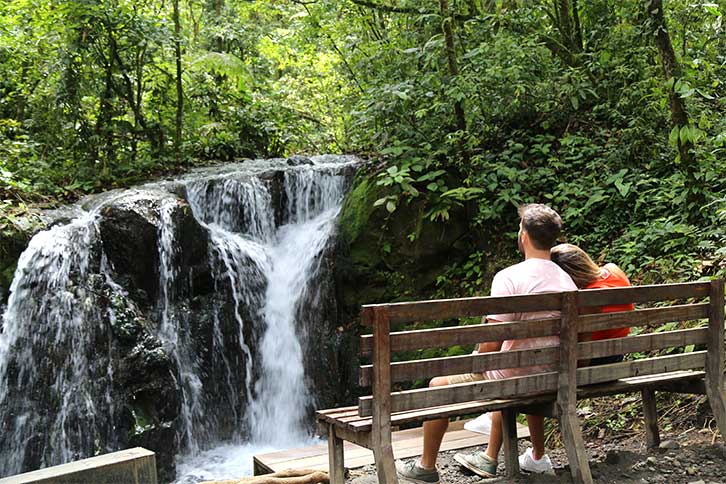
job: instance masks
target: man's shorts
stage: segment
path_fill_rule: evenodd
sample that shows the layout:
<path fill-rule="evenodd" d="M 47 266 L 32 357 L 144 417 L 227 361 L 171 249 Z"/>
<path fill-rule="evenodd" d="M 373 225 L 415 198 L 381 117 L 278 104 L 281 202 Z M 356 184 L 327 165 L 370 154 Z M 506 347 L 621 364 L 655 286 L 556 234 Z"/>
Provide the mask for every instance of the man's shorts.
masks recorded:
<path fill-rule="evenodd" d="M 468 373 L 466 374 L 451 375 L 446 377 L 449 385 L 459 384 L 466 383 L 470 383 L 487 380 L 488 379 L 485 374 L 481 373 Z"/>

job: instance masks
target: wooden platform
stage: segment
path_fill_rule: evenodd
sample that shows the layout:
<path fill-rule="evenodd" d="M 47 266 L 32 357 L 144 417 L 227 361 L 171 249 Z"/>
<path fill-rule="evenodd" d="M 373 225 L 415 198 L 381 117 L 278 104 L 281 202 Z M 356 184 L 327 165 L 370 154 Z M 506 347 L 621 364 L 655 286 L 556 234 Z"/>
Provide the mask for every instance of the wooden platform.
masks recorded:
<path fill-rule="evenodd" d="M 310 469 L 328 471 L 327 442 L 314 446 L 292 449 L 254 456 L 254 475 L 260 475 L 281 471 L 287 469 Z M 487 442 L 488 435 L 473 432 L 463 429 L 465 419 L 451 423 L 442 443 L 441 451 L 452 450 L 481 445 Z M 423 441 L 421 427 L 413 429 L 399 431 L 392 433 L 394 455 L 398 459 L 408 458 L 421 455 Z M 345 467 L 350 469 L 362 467 L 374 463 L 373 453 L 369 450 L 346 441 L 344 450 L 345 458 Z M 518 424 L 517 434 L 519 439 L 529 437 L 529 432 L 526 426 Z"/>

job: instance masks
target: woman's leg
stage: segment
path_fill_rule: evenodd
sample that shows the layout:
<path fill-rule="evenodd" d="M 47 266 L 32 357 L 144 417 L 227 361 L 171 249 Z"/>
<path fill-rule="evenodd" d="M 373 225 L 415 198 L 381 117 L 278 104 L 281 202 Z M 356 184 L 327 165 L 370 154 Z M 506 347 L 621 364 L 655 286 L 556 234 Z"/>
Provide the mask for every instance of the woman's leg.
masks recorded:
<path fill-rule="evenodd" d="M 544 417 L 536 415 L 527 415 L 528 425 L 530 433 L 530 437 L 533 448 L 533 455 L 536 460 L 540 460 L 545 453 L 545 442 L 544 421 Z"/>

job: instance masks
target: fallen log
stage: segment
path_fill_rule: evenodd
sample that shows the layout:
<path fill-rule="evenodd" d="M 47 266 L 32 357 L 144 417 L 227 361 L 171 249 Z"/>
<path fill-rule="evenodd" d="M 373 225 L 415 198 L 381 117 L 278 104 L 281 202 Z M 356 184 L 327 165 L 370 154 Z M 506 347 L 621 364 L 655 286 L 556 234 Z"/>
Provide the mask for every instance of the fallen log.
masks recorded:
<path fill-rule="evenodd" d="M 319 471 L 303 469 L 301 470 L 289 469 L 272 474 L 228 480 L 203 482 L 200 484 L 329 484 L 329 477 L 327 473 Z"/>

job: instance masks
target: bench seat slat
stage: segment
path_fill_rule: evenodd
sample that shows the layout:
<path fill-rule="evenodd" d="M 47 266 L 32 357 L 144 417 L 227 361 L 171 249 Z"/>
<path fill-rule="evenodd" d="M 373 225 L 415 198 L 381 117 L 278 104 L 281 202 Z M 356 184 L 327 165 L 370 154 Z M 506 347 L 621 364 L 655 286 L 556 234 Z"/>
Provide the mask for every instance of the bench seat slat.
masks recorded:
<path fill-rule="evenodd" d="M 519 350 L 473 355 L 469 355 L 396 362 L 391 364 L 391 382 L 413 381 L 419 379 L 468 373 L 481 373 L 488 370 L 516 368 L 557 363 L 559 359 L 559 347 L 550 347 L 524 350 Z M 578 353 L 580 360 L 638 352 L 652 351 L 665 348 L 679 347 L 706 343 L 707 328 L 692 329 L 642 335 L 613 339 L 579 343 Z M 372 365 L 361 365 L 359 384 L 364 387 L 371 385 L 373 372 Z"/>
<path fill-rule="evenodd" d="M 376 307 L 386 307 L 389 312 L 389 316 L 391 324 L 400 323 L 478 316 L 489 314 L 496 314 L 541 311 L 559 310 L 561 306 L 561 294 L 557 292 L 493 297 L 480 297 L 431 300 L 425 301 L 371 305 L 364 305 L 361 310 L 369 311 Z"/>
<path fill-rule="evenodd" d="M 558 372 L 549 372 L 532 375 L 495 380 L 397 392 L 392 394 L 391 411 L 396 412 L 469 401 L 486 399 L 487 395 L 496 395 L 502 398 L 528 397 L 556 392 Z M 692 369 L 702 369 L 705 364 L 706 351 L 700 351 L 691 353 L 665 356 L 577 369 L 578 386 L 588 385 L 636 376 Z M 364 416 L 370 415 L 372 410 L 372 396 L 359 398 L 359 415 Z"/>
<path fill-rule="evenodd" d="M 394 413 L 391 422 L 395 426 L 416 423 L 439 418 L 447 418 L 480 413 L 514 407 L 525 407 L 549 402 L 554 400 L 554 395 L 533 397 L 528 399 L 505 399 L 474 401 L 458 404 Z M 661 387 L 668 388 L 675 383 L 702 380 L 705 375 L 703 371 L 678 371 L 670 373 L 642 376 L 627 378 L 605 383 L 586 386 L 578 388 L 578 399 L 590 398 L 621 393 L 637 392 L 644 388 L 656 388 Z M 346 417 L 346 421 L 338 421 L 325 418 L 325 423 L 333 423 L 355 432 L 369 432 L 371 428 L 371 417 L 357 417 L 357 407 L 347 407 L 346 410 L 356 412 L 356 418 Z M 329 415 L 318 412 L 318 421 Z"/>

